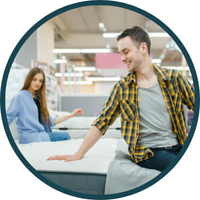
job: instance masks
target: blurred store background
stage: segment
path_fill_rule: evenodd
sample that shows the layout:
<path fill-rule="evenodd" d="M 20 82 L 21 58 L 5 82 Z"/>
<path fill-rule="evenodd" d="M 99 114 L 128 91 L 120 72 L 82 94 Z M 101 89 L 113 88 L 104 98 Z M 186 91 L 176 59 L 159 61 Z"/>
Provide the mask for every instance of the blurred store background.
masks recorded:
<path fill-rule="evenodd" d="M 164 68 L 171 68 L 180 70 L 193 85 L 192 76 L 188 65 L 180 49 L 170 36 L 158 25 L 144 16 L 133 11 L 118 7 L 110 6 L 88 6 L 71 10 L 63 13 L 55 17 L 48 21 L 40 27 L 28 38 L 19 51 L 11 68 L 7 84 L 6 93 L 6 107 L 8 106 L 11 99 L 21 88 L 25 77 L 30 68 L 37 66 L 42 67 L 47 76 L 47 88 L 48 108 L 53 110 L 66 111 L 72 111 L 74 107 L 84 107 L 85 116 L 98 115 L 114 84 L 128 73 L 125 65 L 121 62 L 117 47 L 116 37 L 123 29 L 137 25 L 143 27 L 149 34 L 152 43 L 151 48 L 151 58 L 153 63 Z M 188 112 L 186 108 L 186 117 L 188 128 L 191 124 L 191 120 L 188 120 Z"/>

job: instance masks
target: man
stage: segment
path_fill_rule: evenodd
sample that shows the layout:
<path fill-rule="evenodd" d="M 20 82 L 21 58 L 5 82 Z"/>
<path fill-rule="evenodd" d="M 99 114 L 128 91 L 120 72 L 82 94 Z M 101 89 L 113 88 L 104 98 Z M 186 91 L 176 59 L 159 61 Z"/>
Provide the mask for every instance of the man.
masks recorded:
<path fill-rule="evenodd" d="M 115 84 L 100 114 L 93 124 L 79 149 L 74 155 L 54 156 L 47 160 L 63 159 L 66 161 L 71 161 L 81 159 L 88 150 L 100 139 L 101 135 L 105 133 L 108 128 L 121 113 L 121 131 L 124 138 L 128 145 L 129 151 L 133 161 L 142 167 L 163 171 L 174 159 L 180 150 L 187 138 L 186 129 L 184 118 L 184 113 L 183 104 L 186 104 L 189 109 L 194 109 L 194 104 L 195 100 L 193 88 L 186 78 L 179 71 L 173 70 L 165 70 L 152 64 L 150 58 L 150 49 L 151 43 L 148 34 L 140 27 L 136 26 L 125 30 L 117 37 L 118 45 L 118 50 L 121 55 L 121 59 L 127 67 L 130 73 L 120 81 Z"/>

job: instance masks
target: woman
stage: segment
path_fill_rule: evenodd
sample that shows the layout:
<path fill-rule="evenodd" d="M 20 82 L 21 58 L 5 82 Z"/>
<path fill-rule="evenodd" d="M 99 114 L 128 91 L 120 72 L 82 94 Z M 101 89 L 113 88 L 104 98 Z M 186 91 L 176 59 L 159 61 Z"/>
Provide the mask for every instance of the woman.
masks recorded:
<path fill-rule="evenodd" d="M 48 141 L 57 141 L 70 139 L 69 133 L 64 132 L 52 132 L 50 126 L 60 123 L 74 116 L 83 114 L 83 111 L 80 109 L 75 109 L 72 113 L 68 115 L 63 117 L 53 118 L 49 115 L 47 108 L 46 97 L 46 86 L 45 75 L 42 69 L 38 68 L 32 68 L 28 74 L 25 80 L 24 85 L 21 90 L 18 94 L 14 96 L 9 107 L 6 112 L 9 126 L 16 117 L 16 125 L 18 133 L 19 143 L 25 144 L 26 143 Z"/>

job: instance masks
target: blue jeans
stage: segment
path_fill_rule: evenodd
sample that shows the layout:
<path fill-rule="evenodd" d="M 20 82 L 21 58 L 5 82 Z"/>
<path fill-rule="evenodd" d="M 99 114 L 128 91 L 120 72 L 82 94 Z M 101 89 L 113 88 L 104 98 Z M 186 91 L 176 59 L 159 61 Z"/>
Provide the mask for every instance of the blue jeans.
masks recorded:
<path fill-rule="evenodd" d="M 47 132 L 48 136 L 49 134 L 50 140 L 50 141 L 54 142 L 58 141 L 69 140 L 71 139 L 70 135 L 66 132 Z"/>
<path fill-rule="evenodd" d="M 139 166 L 151 169 L 155 169 L 159 171 L 162 171 L 174 160 L 181 149 L 182 147 L 179 143 L 171 148 L 150 148 L 154 154 L 154 157 L 148 159 L 138 163 Z"/>

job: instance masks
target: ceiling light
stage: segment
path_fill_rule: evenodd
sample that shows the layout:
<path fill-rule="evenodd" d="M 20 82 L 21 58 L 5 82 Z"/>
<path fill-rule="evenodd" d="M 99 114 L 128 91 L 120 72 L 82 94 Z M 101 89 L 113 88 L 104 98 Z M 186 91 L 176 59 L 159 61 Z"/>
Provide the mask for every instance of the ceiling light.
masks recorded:
<path fill-rule="evenodd" d="M 152 32 L 148 33 L 149 35 L 149 37 L 171 37 L 165 32 Z M 119 35 L 121 34 L 119 33 L 103 33 L 103 37 L 106 38 L 115 38 Z"/>
<path fill-rule="evenodd" d="M 110 53 L 110 49 L 81 49 L 81 52 L 84 53 Z"/>
<path fill-rule="evenodd" d="M 99 27 L 102 28 L 104 28 L 104 23 L 100 22 L 102 23 L 99 23 Z"/>
<path fill-rule="evenodd" d="M 79 49 L 53 49 L 53 53 L 81 53 L 81 50 Z"/>
<path fill-rule="evenodd" d="M 76 75 L 77 77 L 80 76 L 82 77 L 84 75 L 81 73 L 77 73 L 73 74 L 75 73 L 70 73 L 70 76 L 74 77 L 72 76 Z M 57 77 L 61 77 L 61 73 L 56 73 L 55 76 Z M 69 73 L 64 73 L 64 76 L 67 77 L 69 76 Z"/>
<path fill-rule="evenodd" d="M 103 33 L 103 37 L 106 38 L 115 38 L 121 33 Z"/>
<path fill-rule="evenodd" d="M 97 69 L 94 67 L 74 67 L 74 70 L 77 71 L 94 71 Z"/>
<path fill-rule="evenodd" d="M 87 77 L 86 80 L 89 81 L 103 81 L 103 77 Z"/>
<path fill-rule="evenodd" d="M 120 77 L 87 77 L 86 80 L 89 81 L 119 81 L 120 79 Z"/>
<path fill-rule="evenodd" d="M 110 53 L 111 50 L 109 49 L 55 49 L 54 48 L 53 53 Z"/>
<path fill-rule="evenodd" d="M 92 83 L 92 81 L 75 81 L 77 82 L 72 81 L 68 82 L 70 81 L 64 81 L 64 84 L 69 85 L 67 84 L 72 84 L 72 85 L 76 84 L 87 85 L 91 85 Z"/>
<path fill-rule="evenodd" d="M 152 59 L 152 63 L 161 63 L 161 59 Z"/>
<path fill-rule="evenodd" d="M 107 31 L 105 27 L 104 23 L 100 22 L 99 25 L 100 29 L 105 32 L 106 31 Z"/>
<path fill-rule="evenodd" d="M 120 79 L 120 77 L 103 77 L 103 81 L 119 81 Z"/>
<path fill-rule="evenodd" d="M 54 60 L 54 63 L 67 63 L 67 60 L 57 59 L 58 60 Z"/>
<path fill-rule="evenodd" d="M 149 35 L 149 37 L 171 37 L 167 34 L 169 33 L 163 32 L 152 32 L 148 33 Z"/>
<path fill-rule="evenodd" d="M 183 70 L 183 67 L 182 66 L 178 66 L 177 69 L 179 70 Z M 189 70 L 191 69 L 187 66 L 186 65 L 185 70 L 189 71 L 187 70 Z"/>
<path fill-rule="evenodd" d="M 190 84 L 193 84 L 193 80 L 189 80 Z"/>
<path fill-rule="evenodd" d="M 183 67 L 181 66 L 161 66 L 166 69 L 170 69 L 183 70 Z M 186 71 L 189 71 L 190 69 L 187 65 L 185 68 Z"/>
<path fill-rule="evenodd" d="M 174 66 L 162 66 L 163 68 L 168 69 L 178 69 Z"/>
<path fill-rule="evenodd" d="M 110 48 L 110 44 L 107 44 L 106 47 L 108 50 Z"/>

